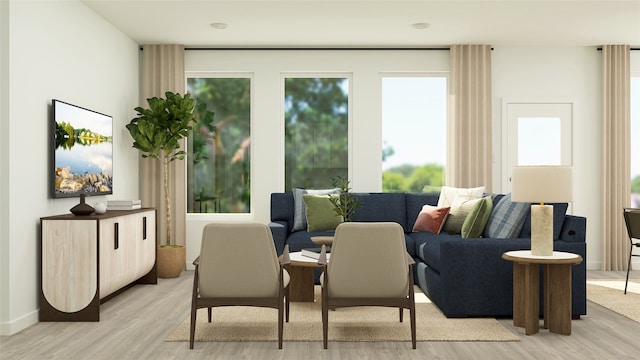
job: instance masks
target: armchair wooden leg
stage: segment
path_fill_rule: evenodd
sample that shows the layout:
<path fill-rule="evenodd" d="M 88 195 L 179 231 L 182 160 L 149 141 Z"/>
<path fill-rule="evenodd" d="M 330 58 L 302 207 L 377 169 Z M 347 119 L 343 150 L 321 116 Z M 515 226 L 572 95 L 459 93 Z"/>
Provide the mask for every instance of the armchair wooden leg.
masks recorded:
<path fill-rule="evenodd" d="M 285 310 L 286 320 L 287 324 L 289 322 L 290 304 L 290 286 L 287 286 L 285 294 Z"/>
<path fill-rule="evenodd" d="M 323 302 L 322 309 L 322 313 L 323 333 L 323 345 L 324 349 L 328 349 L 328 307 Z"/>
<path fill-rule="evenodd" d="M 208 322 L 211 323 L 212 321 L 212 308 L 210 307 L 208 307 Z"/>
<path fill-rule="evenodd" d="M 410 311 L 411 335 L 412 337 L 412 348 L 416 350 L 416 325 L 415 308 L 415 304 L 412 304 L 412 305 L 409 311 Z"/>
<path fill-rule="evenodd" d="M 196 314 L 197 310 L 195 306 L 195 305 L 192 304 L 191 312 L 190 331 L 190 349 L 193 349 L 194 345 L 195 330 L 196 324 Z"/>
<path fill-rule="evenodd" d="M 281 300 L 279 307 L 278 308 L 278 348 L 282 350 L 283 344 L 283 323 L 284 313 L 283 309 L 284 305 Z"/>
<path fill-rule="evenodd" d="M 399 322 L 403 322 L 403 309 L 401 306 L 399 309 Z"/>

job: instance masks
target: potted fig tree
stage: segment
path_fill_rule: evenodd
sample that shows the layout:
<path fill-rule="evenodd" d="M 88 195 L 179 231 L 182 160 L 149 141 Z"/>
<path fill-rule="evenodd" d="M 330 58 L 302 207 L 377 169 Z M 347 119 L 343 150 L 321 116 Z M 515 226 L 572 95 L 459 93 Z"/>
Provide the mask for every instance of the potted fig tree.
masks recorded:
<path fill-rule="evenodd" d="M 157 258 L 158 276 L 168 278 L 181 276 L 186 261 L 186 248 L 182 245 L 177 245 L 171 234 L 172 221 L 171 200 L 168 185 L 168 167 L 171 162 L 184 159 L 186 152 L 180 148 L 180 141 L 187 136 L 192 128 L 192 124 L 195 120 L 193 113 L 195 102 L 188 93 L 183 96 L 177 93 L 165 92 L 165 98 L 154 97 L 147 99 L 148 108 L 136 107 L 137 115 L 126 127 L 133 139 L 133 147 L 139 150 L 144 158 L 154 158 L 159 160 L 162 165 L 164 204 L 166 212 L 166 239 L 158 244 L 158 254 Z"/>

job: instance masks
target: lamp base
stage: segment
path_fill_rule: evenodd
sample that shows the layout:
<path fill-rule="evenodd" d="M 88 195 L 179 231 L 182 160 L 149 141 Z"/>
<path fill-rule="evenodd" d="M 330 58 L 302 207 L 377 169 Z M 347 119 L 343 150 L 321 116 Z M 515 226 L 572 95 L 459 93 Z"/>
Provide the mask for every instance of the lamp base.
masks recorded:
<path fill-rule="evenodd" d="M 531 253 L 535 256 L 549 256 L 553 255 L 553 206 L 549 205 L 531 205 Z"/>

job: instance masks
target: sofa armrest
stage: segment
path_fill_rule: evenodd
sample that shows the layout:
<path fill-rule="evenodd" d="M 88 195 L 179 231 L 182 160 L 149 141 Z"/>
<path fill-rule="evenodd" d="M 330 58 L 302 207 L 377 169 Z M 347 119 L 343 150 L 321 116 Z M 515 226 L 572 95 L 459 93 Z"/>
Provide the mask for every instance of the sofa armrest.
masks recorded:
<path fill-rule="evenodd" d="M 289 234 L 289 226 L 288 222 L 284 221 L 273 221 L 269 223 L 269 227 L 271 231 L 274 242 L 275 248 L 278 255 L 280 255 L 283 253 L 286 240 Z"/>
<path fill-rule="evenodd" d="M 565 220 L 564 220 L 559 239 L 569 242 L 586 242 L 586 219 L 585 217 L 570 215 L 565 215 Z"/>

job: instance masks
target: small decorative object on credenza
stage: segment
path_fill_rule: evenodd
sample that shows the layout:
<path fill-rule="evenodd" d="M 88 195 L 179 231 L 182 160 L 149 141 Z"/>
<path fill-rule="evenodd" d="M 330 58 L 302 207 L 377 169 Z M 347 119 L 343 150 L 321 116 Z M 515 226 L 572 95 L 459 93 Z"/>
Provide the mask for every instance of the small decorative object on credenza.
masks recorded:
<path fill-rule="evenodd" d="M 131 210 L 140 209 L 141 207 L 141 200 L 137 199 L 139 200 L 111 200 L 107 201 L 107 210 Z"/>
<path fill-rule="evenodd" d="M 572 168 L 565 166 L 519 166 L 513 168 L 512 177 L 512 202 L 522 202 L 541 203 L 537 205 L 531 205 L 531 253 L 535 256 L 553 256 L 553 206 L 543 204 L 557 202 L 572 202 Z"/>
<path fill-rule="evenodd" d="M 77 216 L 85 216 L 90 215 L 94 212 L 94 208 L 89 205 L 85 203 L 85 194 L 81 194 L 80 197 L 80 203 L 76 205 L 70 209 L 70 212 Z"/>
<path fill-rule="evenodd" d="M 101 202 L 97 203 L 94 206 L 95 213 L 101 215 L 101 214 L 105 214 L 107 210 L 107 206 L 105 203 Z"/>

